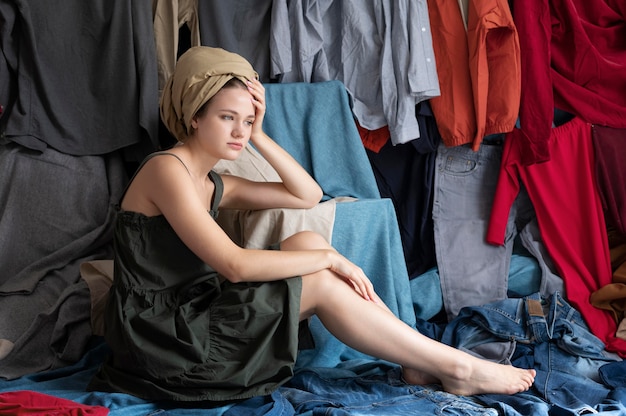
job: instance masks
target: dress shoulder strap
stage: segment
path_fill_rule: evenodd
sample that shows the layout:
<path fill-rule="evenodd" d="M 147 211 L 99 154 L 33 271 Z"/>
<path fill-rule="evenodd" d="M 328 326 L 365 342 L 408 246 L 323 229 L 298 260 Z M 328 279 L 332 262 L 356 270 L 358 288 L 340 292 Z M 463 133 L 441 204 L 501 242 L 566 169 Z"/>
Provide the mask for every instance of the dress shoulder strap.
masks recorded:
<path fill-rule="evenodd" d="M 215 171 L 211 170 L 209 173 L 209 177 L 215 185 L 215 189 L 211 206 L 210 214 L 215 218 L 216 218 L 218 214 L 218 210 L 221 200 L 223 193 L 223 182 L 221 176 Z"/>

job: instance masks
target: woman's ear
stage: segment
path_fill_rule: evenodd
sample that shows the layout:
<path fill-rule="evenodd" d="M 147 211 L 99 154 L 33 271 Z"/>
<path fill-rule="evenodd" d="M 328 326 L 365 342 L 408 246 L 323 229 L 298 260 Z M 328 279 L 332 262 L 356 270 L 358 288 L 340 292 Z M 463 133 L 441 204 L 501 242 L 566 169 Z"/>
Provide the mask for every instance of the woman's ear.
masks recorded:
<path fill-rule="evenodd" d="M 191 126 L 193 129 L 197 129 L 198 125 L 196 117 L 192 118 L 191 122 Z"/>

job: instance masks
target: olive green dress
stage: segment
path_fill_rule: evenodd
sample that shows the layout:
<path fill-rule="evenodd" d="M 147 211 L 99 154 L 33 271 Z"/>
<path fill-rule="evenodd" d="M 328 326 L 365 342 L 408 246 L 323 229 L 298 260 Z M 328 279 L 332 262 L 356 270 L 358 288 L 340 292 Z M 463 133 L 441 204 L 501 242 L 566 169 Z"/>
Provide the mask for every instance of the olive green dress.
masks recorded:
<path fill-rule="evenodd" d="M 91 381 L 90 390 L 128 393 L 149 400 L 206 401 L 227 402 L 270 393 L 291 377 L 298 349 L 299 310 L 302 279 L 298 277 L 273 282 L 233 284 L 224 279 L 186 247 L 162 215 L 151 217 L 118 209 L 115 231 L 115 276 L 105 313 L 105 339 L 113 352 Z M 215 219 L 224 186 L 219 175 L 212 171 L 209 176 L 215 185 L 211 214 Z"/>

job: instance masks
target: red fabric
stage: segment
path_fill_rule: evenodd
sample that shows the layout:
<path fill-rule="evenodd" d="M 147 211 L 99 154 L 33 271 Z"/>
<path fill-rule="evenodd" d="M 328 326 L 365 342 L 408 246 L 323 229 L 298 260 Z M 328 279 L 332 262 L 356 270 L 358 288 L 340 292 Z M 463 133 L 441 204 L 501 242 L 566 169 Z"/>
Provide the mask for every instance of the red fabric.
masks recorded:
<path fill-rule="evenodd" d="M 596 170 L 599 192 L 607 223 L 617 229 L 621 234 L 626 235 L 626 165 L 625 161 L 626 155 L 626 129 L 616 129 L 604 126 L 593 125 L 592 130 L 593 141 L 596 158 Z"/>
<path fill-rule="evenodd" d="M 550 47 L 551 27 L 550 8 L 547 0 L 518 0 L 513 2 L 513 11 L 514 21 L 518 31 L 521 54 L 521 91 L 520 112 L 519 116 L 521 129 L 516 133 L 516 139 L 521 141 L 522 163 L 527 164 L 543 162 L 549 160 L 548 139 L 550 135 L 554 108 L 554 101 L 550 71 Z"/>
<path fill-rule="evenodd" d="M 617 352 L 621 357 L 626 357 L 626 341 L 616 337 L 617 325 L 610 312 L 596 308 L 590 303 L 590 295 L 613 280 L 605 219 L 596 185 L 595 162 L 590 124 L 576 118 L 565 124 L 553 129 L 548 143 L 551 159 L 545 163 L 526 165 L 522 163 L 522 143 L 519 130 L 515 130 L 507 136 L 504 142 L 502 163 L 487 234 L 487 241 L 492 244 L 503 245 L 509 211 L 520 189 L 520 179 L 526 188 L 535 209 L 540 231 L 546 248 L 564 282 L 568 301 L 580 312 L 594 334 L 606 344 L 607 350 Z"/>
<path fill-rule="evenodd" d="M 520 132 L 515 134 L 523 141 L 522 162 L 526 165 L 550 160 L 548 144 L 555 107 L 573 114 L 590 123 L 626 129 L 626 3 L 620 0 L 516 0 L 513 7 L 513 16 L 520 38 L 522 85 L 520 108 Z"/>
<path fill-rule="evenodd" d="M 390 132 L 388 126 L 384 126 L 375 130 L 370 130 L 363 127 L 356 121 L 356 125 L 363 144 L 365 148 L 374 152 L 379 153 L 382 148 L 390 138 Z"/>
<path fill-rule="evenodd" d="M 18 416 L 22 415 L 37 416 L 105 416 L 109 414 L 109 409 L 105 407 L 85 405 L 61 398 L 37 392 L 25 390 L 0 393 L 0 415 L 5 415 Z"/>

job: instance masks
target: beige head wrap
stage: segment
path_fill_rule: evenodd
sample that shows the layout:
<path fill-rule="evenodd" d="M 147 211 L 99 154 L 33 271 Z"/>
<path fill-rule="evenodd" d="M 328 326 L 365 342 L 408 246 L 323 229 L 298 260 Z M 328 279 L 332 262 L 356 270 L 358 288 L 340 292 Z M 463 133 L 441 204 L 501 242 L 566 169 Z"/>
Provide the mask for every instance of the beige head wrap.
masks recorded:
<path fill-rule="evenodd" d="M 189 48 L 179 59 L 174 71 L 164 88 L 160 104 L 160 114 L 165 125 L 178 141 L 184 141 L 191 129 L 191 121 L 197 111 L 227 83 L 231 78 L 237 78 L 245 82 L 247 80 L 258 79 L 258 75 L 247 60 L 239 55 L 222 49 L 203 46 Z"/>

